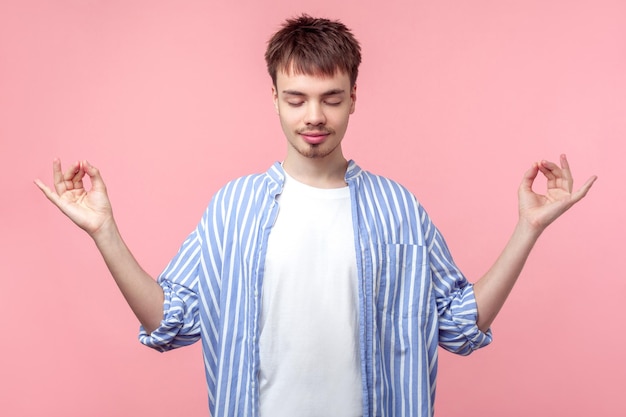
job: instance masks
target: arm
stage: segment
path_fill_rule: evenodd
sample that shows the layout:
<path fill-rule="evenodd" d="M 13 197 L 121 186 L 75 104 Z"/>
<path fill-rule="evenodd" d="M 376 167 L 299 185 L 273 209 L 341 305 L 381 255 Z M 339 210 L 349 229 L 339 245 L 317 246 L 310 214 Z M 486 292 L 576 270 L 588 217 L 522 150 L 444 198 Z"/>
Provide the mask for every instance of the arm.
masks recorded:
<path fill-rule="evenodd" d="M 163 317 L 163 307 L 164 297 L 162 287 L 141 268 L 122 239 L 114 219 L 105 184 L 98 170 L 86 161 L 75 162 L 63 175 L 60 160 L 54 159 L 53 167 L 54 192 L 38 179 L 34 182 L 52 203 L 75 223 L 92 237 L 114 279 L 132 310 L 146 330 L 150 332 L 158 327 Z M 86 190 L 83 184 L 84 175 L 89 176 L 92 186 L 90 190 Z"/>
<path fill-rule="evenodd" d="M 533 246 L 545 228 L 571 207 L 585 196 L 597 178 L 593 175 L 577 192 L 572 192 L 573 180 L 567 159 L 565 155 L 561 155 L 560 162 L 560 167 L 552 162 L 544 161 L 534 164 L 524 175 L 523 180 L 519 188 L 519 220 L 511 237 L 500 256 L 486 274 L 474 285 L 474 289 L 478 312 L 478 326 L 483 332 L 488 329 L 503 305 L 521 272 Z M 532 191 L 532 186 L 539 172 L 547 178 L 547 188 L 546 195 L 540 195 Z"/>

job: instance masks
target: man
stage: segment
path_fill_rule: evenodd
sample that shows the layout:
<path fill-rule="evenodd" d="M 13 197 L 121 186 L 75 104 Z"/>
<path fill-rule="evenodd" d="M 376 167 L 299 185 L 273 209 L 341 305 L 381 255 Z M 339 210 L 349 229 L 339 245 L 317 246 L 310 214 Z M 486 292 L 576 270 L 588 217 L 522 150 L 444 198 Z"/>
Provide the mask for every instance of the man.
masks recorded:
<path fill-rule="evenodd" d="M 544 228 L 587 194 L 596 177 L 590 178 L 578 191 L 572 192 L 573 180 L 564 154 L 559 165 L 545 161 L 534 164 L 524 175 L 519 191 L 519 221 L 509 242 L 490 270 L 472 286 L 454 264 L 442 237 L 414 196 L 397 183 L 365 171 L 343 156 L 341 143 L 356 103 L 356 79 L 361 58 L 359 43 L 341 22 L 303 16 L 288 21 L 270 40 L 265 58 L 273 83 L 273 101 L 287 140 L 287 153 L 282 163 L 276 163 L 266 172 L 232 180 L 214 196 L 200 222 L 156 282 L 136 262 L 117 229 L 101 174 L 86 161 L 73 164 L 63 175 L 58 159 L 53 164 L 55 193 L 37 179 L 36 184 L 52 202 L 93 238 L 116 282 L 141 324 L 140 342 L 162 351 L 188 345 L 202 338 L 211 416 L 362 416 L 433 415 L 438 346 L 464 355 L 491 342 L 490 326 L 512 288 L 533 245 Z M 547 195 L 534 194 L 531 187 L 539 171 L 547 178 Z M 92 189 L 83 188 L 84 175 L 91 177 Z"/>

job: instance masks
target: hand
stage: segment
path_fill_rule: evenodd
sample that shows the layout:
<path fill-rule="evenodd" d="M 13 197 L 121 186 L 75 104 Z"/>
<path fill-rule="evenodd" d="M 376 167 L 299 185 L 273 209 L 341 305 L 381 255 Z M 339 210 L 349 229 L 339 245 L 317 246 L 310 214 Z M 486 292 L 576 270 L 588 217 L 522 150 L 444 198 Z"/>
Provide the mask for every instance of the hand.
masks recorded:
<path fill-rule="evenodd" d="M 46 186 L 41 180 L 37 179 L 34 182 L 52 203 L 54 204 L 77 225 L 93 237 L 104 225 L 113 221 L 112 208 L 106 191 L 106 187 L 98 170 L 86 161 L 75 162 L 63 175 L 61 168 L 61 163 L 59 159 L 53 159 L 53 176 L 55 192 Z M 85 175 L 89 176 L 92 185 L 90 190 L 86 190 L 83 183 Z"/>
<path fill-rule="evenodd" d="M 573 180 L 566 156 L 562 154 L 560 158 L 560 167 L 554 163 L 545 160 L 534 164 L 524 175 L 523 180 L 519 188 L 519 207 L 520 219 L 525 221 L 536 231 L 540 233 L 557 218 L 585 196 L 597 178 L 597 176 L 591 176 L 578 191 L 572 193 L 573 185 Z M 536 194 L 531 187 L 540 171 L 547 178 L 547 190 L 545 195 Z"/>

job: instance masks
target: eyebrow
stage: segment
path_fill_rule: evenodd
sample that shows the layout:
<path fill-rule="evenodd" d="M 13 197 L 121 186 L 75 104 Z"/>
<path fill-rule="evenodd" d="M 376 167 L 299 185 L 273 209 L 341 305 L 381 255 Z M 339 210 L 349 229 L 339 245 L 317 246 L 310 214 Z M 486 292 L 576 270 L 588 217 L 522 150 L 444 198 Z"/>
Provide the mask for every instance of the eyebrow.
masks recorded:
<path fill-rule="evenodd" d="M 342 94 L 345 93 L 345 89 L 332 89 L 322 93 L 323 97 Z M 296 90 L 283 90 L 282 93 L 285 94 L 295 96 L 306 96 L 306 94 L 300 91 Z"/>

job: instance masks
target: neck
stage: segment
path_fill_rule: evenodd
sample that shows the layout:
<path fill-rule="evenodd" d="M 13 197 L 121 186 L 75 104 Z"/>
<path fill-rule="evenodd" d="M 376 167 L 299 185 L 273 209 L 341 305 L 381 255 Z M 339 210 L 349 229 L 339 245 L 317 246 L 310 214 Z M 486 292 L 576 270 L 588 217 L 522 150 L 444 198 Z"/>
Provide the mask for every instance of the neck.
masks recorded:
<path fill-rule="evenodd" d="M 339 151 L 322 158 L 310 158 L 297 154 L 295 155 L 288 152 L 282 166 L 289 175 L 300 182 L 316 188 L 340 188 L 346 185 L 345 178 L 348 162 Z"/>

